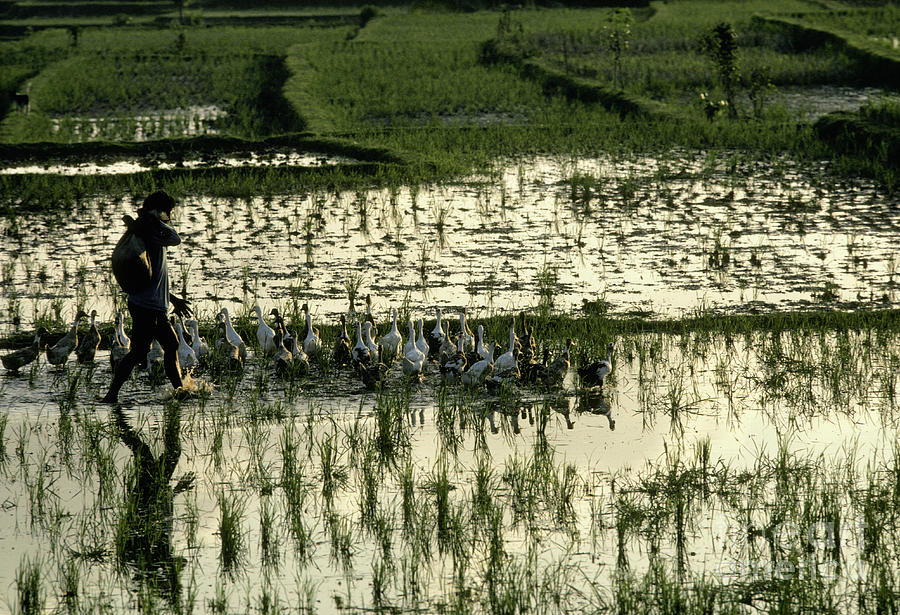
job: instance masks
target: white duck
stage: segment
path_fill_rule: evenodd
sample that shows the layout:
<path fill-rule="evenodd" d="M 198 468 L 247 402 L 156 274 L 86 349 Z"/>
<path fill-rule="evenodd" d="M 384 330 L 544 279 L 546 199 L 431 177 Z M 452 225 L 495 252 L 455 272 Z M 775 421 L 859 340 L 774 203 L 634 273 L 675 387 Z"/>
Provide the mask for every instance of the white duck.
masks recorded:
<path fill-rule="evenodd" d="M 429 355 L 430 349 L 429 345 L 424 335 L 424 319 L 420 318 L 418 321 L 418 334 L 416 338 L 416 347 L 427 357 Z"/>
<path fill-rule="evenodd" d="M 258 327 L 256 332 L 256 336 L 261 350 L 264 354 L 270 354 L 276 351 L 275 336 L 275 331 L 264 321 L 260 307 L 257 303 L 253 308 L 258 321 Z"/>
<path fill-rule="evenodd" d="M 411 350 L 401 358 L 401 367 L 404 375 L 412 377 L 417 377 L 422 375 L 427 357 L 427 355 L 421 351 L 419 347 L 414 344 Z"/>
<path fill-rule="evenodd" d="M 507 351 L 496 359 L 494 363 L 494 374 L 501 378 L 518 378 L 519 376 L 516 353 L 516 345 L 517 337 L 515 331 L 515 326 L 513 322 L 510 328 L 509 341 L 509 346 Z"/>
<path fill-rule="evenodd" d="M 247 351 L 246 349 L 246 345 L 240 335 L 236 331 L 233 326 L 227 308 L 223 307 L 220 313 L 224 316 L 225 330 L 225 334 L 228 341 L 234 346 L 238 348 L 240 356 L 242 362 L 246 360 Z"/>
<path fill-rule="evenodd" d="M 52 346 L 47 348 L 46 355 L 50 364 L 55 365 L 59 365 L 65 363 L 72 352 L 78 345 L 78 324 L 81 319 L 89 316 L 83 311 L 79 309 L 69 331 Z"/>
<path fill-rule="evenodd" d="M 416 341 L 416 334 L 412 319 L 410 318 L 408 321 L 408 338 L 403 348 L 403 356 L 410 354 L 413 350 L 418 348 Z"/>
<path fill-rule="evenodd" d="M 118 365 L 124 357 L 130 350 L 130 340 L 124 330 L 124 316 L 122 312 L 117 312 L 116 317 L 116 322 L 113 339 L 110 350 L 110 358 L 111 366 L 113 373 L 117 369 Z"/>
<path fill-rule="evenodd" d="M 202 361 L 209 353 L 209 348 L 207 342 L 199 335 L 199 326 L 198 321 L 194 319 L 191 319 L 185 322 L 191 335 L 191 345 L 198 360 Z"/>
<path fill-rule="evenodd" d="M 364 321 L 371 323 L 372 328 L 372 332 L 373 340 L 378 334 L 376 322 L 373 315 L 371 307 L 371 298 L 370 294 L 367 294 L 365 299 L 366 307 L 366 313 L 364 319 Z M 377 353 L 377 347 L 376 350 Z"/>
<path fill-rule="evenodd" d="M 444 333 L 442 319 L 442 311 L 440 308 L 436 308 L 436 326 L 431 330 L 428 341 L 430 350 L 429 353 L 430 356 L 438 356 L 444 339 Z"/>
<path fill-rule="evenodd" d="M 322 349 L 322 341 L 318 334 L 318 332 L 312 325 L 310 312 L 306 303 L 303 307 L 306 317 L 307 334 L 302 344 L 304 352 L 312 359 L 318 357 Z"/>
<path fill-rule="evenodd" d="M 366 365 L 370 363 L 370 355 L 368 347 L 363 340 L 362 329 L 362 324 L 358 322 L 356 323 L 357 335 L 357 341 L 351 350 L 351 358 L 355 366 Z"/>
<path fill-rule="evenodd" d="M 154 339 L 151 343 L 151 346 L 147 354 L 147 370 L 148 376 L 152 384 L 157 384 L 162 381 L 165 374 L 164 361 L 164 352 L 162 347 L 158 341 Z"/>
<path fill-rule="evenodd" d="M 373 326 L 371 322 L 365 321 L 362 325 L 363 340 L 367 347 L 368 348 L 371 360 L 370 362 L 374 364 L 379 362 L 380 358 L 378 346 L 372 338 L 372 334 Z"/>
<path fill-rule="evenodd" d="M 492 374 L 494 367 L 493 356 L 496 346 L 496 342 L 491 342 L 488 348 L 490 359 L 483 359 L 475 363 L 464 372 L 461 379 L 462 383 L 468 386 L 473 386 L 484 382 L 486 378 Z"/>
<path fill-rule="evenodd" d="M 475 345 L 475 352 L 483 359 L 488 359 L 489 357 L 488 350 L 485 346 L 484 341 L 484 329 L 483 325 L 479 324 L 477 328 L 477 335 Z"/>
<path fill-rule="evenodd" d="M 198 360 L 190 344 L 187 343 L 184 327 L 181 319 L 175 320 L 174 325 L 178 339 L 179 344 L 178 349 L 178 357 L 182 375 L 189 374 L 198 364 Z"/>
<path fill-rule="evenodd" d="M 124 325 L 124 315 L 120 310 L 116 314 L 116 323 L 114 331 L 114 342 L 126 348 L 130 348 L 130 339 L 125 332 Z"/>
<path fill-rule="evenodd" d="M 397 320 L 398 316 L 396 308 L 392 308 L 392 325 L 390 331 L 383 336 L 380 341 L 384 348 L 385 354 L 382 360 L 387 359 L 391 361 L 396 357 L 400 349 L 402 342 L 402 336 L 399 332 Z"/>
<path fill-rule="evenodd" d="M 458 348 L 458 342 L 461 337 L 460 335 L 455 341 L 450 335 L 449 330 L 449 322 L 444 321 L 444 334 L 439 351 L 439 362 L 442 363 L 457 352 Z"/>
<path fill-rule="evenodd" d="M 461 333 L 464 339 L 464 350 L 468 353 L 474 351 L 475 347 L 475 338 L 468 326 L 467 321 L 467 311 L 465 308 L 458 319 L 460 319 Z"/>
<path fill-rule="evenodd" d="M 223 367 L 233 373 L 241 372 L 243 365 L 243 360 L 240 353 L 240 349 L 231 342 L 228 337 L 224 316 L 220 313 L 217 318 L 217 328 L 219 332 L 219 336 L 216 343 L 216 350 L 224 363 Z"/>

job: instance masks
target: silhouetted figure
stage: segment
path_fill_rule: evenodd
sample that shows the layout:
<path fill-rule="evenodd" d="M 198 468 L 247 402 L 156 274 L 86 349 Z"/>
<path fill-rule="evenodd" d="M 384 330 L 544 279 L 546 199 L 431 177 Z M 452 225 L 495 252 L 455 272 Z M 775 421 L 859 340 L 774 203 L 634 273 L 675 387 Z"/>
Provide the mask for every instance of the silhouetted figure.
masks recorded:
<path fill-rule="evenodd" d="M 144 239 L 152 269 L 152 277 L 148 287 L 128 295 L 128 309 L 132 317 L 131 349 L 118 365 L 107 394 L 99 400 L 103 403 L 117 403 L 120 389 L 130 376 L 135 366 L 144 361 L 154 339 L 160 343 L 164 351 L 165 372 L 177 393 L 185 393 L 178 358 L 178 337 L 167 316 L 168 305 L 172 305 L 176 314 L 183 317 L 190 316 L 191 311 L 188 300 L 169 294 L 169 282 L 166 258 L 166 247 L 181 244 L 181 238 L 169 224 L 172 210 L 176 204 L 174 199 L 162 190 L 148 196 L 139 210 L 137 220 L 128 221 L 132 231 Z"/>
<path fill-rule="evenodd" d="M 125 514 L 120 524 L 117 543 L 119 560 L 134 569 L 136 581 L 154 589 L 171 604 L 174 612 L 181 612 L 181 574 L 185 559 L 174 555 L 172 545 L 174 495 L 185 488 L 185 480 L 173 487 L 170 483 L 181 454 L 180 433 L 180 411 L 177 404 L 167 404 L 164 416 L 164 449 L 158 457 L 127 421 L 120 408 L 114 408 L 113 413 L 121 441 L 133 452 L 134 465 L 126 475 Z"/>

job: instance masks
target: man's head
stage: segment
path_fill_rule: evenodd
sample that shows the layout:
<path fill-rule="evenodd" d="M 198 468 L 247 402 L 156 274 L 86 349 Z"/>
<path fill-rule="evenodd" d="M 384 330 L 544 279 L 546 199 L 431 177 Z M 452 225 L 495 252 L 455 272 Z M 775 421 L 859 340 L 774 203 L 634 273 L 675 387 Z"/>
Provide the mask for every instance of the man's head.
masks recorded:
<path fill-rule="evenodd" d="M 176 203 L 173 197 L 164 191 L 157 191 L 147 196 L 139 210 L 139 214 L 150 213 L 156 215 L 161 221 L 165 222 L 169 221 L 172 209 L 175 207 Z"/>

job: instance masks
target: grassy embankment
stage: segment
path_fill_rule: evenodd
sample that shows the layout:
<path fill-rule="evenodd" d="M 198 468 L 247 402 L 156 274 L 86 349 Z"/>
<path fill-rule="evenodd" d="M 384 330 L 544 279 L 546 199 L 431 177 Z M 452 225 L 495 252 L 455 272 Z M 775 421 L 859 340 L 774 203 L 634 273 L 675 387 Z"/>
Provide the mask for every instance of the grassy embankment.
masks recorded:
<path fill-rule="evenodd" d="M 33 69 L 34 114 L 27 118 L 8 115 L 2 126 L 8 143 L 49 139 L 67 141 L 83 137 L 85 115 L 120 116 L 116 121 L 89 121 L 89 127 L 112 139 L 122 139 L 147 122 L 146 99 L 155 100 L 155 109 L 216 104 L 230 111 L 219 130 L 247 140 L 249 149 L 259 137 L 303 129 L 394 152 L 411 164 L 401 169 L 385 166 L 363 174 L 350 170 L 347 182 L 414 182 L 464 173 L 502 157 L 534 153 L 592 153 L 612 149 L 663 149 L 675 146 L 712 148 L 729 147 L 790 152 L 798 156 L 826 156 L 828 151 L 807 124 L 792 122 L 769 95 L 768 85 L 842 83 L 857 73 L 859 58 L 830 46 L 813 46 L 800 52 L 791 52 L 792 34 L 751 17 L 754 12 L 803 8 L 763 3 L 679 3 L 636 10 L 628 47 L 622 54 L 617 88 L 611 83 L 609 51 L 600 44 L 610 25 L 611 10 L 524 10 L 512 15 L 525 63 L 485 63 L 481 46 L 496 35 L 503 14 L 490 11 L 471 14 L 392 12 L 370 19 L 363 28 L 226 28 L 129 29 L 127 38 L 115 28 L 84 29 L 73 48 L 70 33 L 52 29 L 6 47 L 10 65 L 27 46 L 29 57 L 43 58 Z M 739 116 L 706 120 L 698 102 L 701 91 L 718 96 L 714 64 L 697 50 L 698 36 L 713 23 L 732 19 L 738 36 L 740 68 L 758 103 L 742 105 Z M 268 171 L 174 172 L 157 175 L 152 181 L 196 184 L 197 191 L 242 194 L 252 185 L 268 193 L 298 188 L 294 174 Z M 46 178 L 4 179 L 3 194 L 51 194 L 48 199 L 29 199 L 47 208 L 85 193 L 142 188 L 147 182 L 133 178 L 66 179 L 75 187 L 57 191 Z M 586 101 L 584 93 L 600 89 L 642 111 L 624 118 L 600 104 L 609 96 Z M 255 114 L 261 99 L 291 105 L 293 113 Z M 177 133 L 189 118 L 178 117 L 156 131 Z M 159 148 L 192 146 L 190 139 L 158 140 Z M 102 70 L 87 69 L 100 53 Z M 148 76 L 167 75 L 156 83 Z"/>

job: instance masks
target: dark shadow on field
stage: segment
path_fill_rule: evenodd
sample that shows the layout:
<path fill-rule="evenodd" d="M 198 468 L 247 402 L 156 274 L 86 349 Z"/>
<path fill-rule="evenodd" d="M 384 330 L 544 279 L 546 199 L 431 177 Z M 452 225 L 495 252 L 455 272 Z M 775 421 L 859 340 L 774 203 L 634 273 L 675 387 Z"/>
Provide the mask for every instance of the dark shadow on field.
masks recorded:
<path fill-rule="evenodd" d="M 125 490 L 123 511 L 118 523 L 116 542 L 118 561 L 120 565 L 131 569 L 139 592 L 149 590 L 168 602 L 174 612 L 181 612 L 181 574 L 185 559 L 173 553 L 172 543 L 173 521 L 173 500 L 180 486 L 170 486 L 171 480 L 181 454 L 180 433 L 180 410 L 176 402 L 166 405 L 164 416 L 163 450 L 158 456 L 129 423 L 120 407 L 113 408 L 112 414 L 119 431 L 119 439 L 133 452 L 134 464 L 125 471 Z"/>

